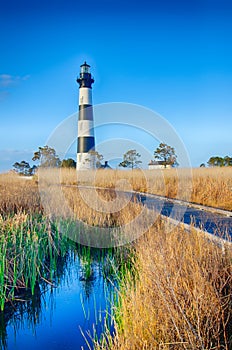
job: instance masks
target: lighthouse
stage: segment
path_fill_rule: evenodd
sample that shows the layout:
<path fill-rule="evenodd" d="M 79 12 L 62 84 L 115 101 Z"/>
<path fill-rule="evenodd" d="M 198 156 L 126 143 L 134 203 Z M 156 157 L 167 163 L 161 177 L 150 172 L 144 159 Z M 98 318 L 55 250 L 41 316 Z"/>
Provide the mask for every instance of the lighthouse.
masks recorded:
<path fill-rule="evenodd" d="M 80 74 L 76 81 L 79 85 L 79 106 L 78 129 L 77 152 L 77 170 L 87 170 L 95 168 L 95 155 L 94 153 L 95 149 L 94 128 L 93 119 L 92 96 L 92 84 L 95 82 L 90 72 L 90 67 L 85 61 L 80 67 Z"/>

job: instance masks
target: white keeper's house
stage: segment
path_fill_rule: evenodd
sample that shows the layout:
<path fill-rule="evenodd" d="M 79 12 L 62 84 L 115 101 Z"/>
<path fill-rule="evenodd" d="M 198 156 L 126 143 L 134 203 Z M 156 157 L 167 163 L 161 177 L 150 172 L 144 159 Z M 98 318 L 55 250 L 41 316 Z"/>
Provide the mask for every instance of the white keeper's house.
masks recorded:
<path fill-rule="evenodd" d="M 166 165 L 166 168 L 165 166 L 165 162 L 163 161 L 151 160 L 148 165 L 148 169 L 150 170 L 159 169 L 171 168 L 171 165 Z"/>

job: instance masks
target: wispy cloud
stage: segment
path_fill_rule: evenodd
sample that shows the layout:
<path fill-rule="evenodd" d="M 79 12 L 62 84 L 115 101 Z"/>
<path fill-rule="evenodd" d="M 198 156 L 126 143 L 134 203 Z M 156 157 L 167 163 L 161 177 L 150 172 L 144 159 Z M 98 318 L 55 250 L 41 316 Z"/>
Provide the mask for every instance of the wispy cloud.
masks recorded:
<path fill-rule="evenodd" d="M 28 80 L 30 77 L 30 75 L 19 76 L 15 76 L 8 74 L 0 74 L 0 102 L 2 102 L 8 98 L 10 94 L 10 89 L 13 88 L 18 85 L 22 82 Z"/>
<path fill-rule="evenodd" d="M 11 87 L 16 85 L 22 81 L 28 80 L 30 77 L 30 75 L 20 76 L 15 76 L 7 74 L 0 74 L 0 87 L 6 88 L 7 87 Z"/>

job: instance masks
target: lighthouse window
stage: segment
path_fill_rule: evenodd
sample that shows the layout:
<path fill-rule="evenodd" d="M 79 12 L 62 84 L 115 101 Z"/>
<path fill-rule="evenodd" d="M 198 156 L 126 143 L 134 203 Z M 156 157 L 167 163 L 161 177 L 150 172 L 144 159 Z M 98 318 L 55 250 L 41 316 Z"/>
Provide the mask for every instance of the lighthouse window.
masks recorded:
<path fill-rule="evenodd" d="M 84 65 L 84 66 L 81 67 L 81 73 L 89 73 L 89 67 Z"/>

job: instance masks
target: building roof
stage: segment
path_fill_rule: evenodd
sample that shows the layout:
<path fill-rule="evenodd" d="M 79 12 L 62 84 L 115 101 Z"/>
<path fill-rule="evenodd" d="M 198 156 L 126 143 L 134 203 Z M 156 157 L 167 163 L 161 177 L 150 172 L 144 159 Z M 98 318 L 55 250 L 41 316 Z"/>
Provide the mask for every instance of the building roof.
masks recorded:
<path fill-rule="evenodd" d="M 161 161 L 157 160 L 159 161 L 154 160 L 151 160 L 148 164 L 149 165 L 164 165 L 167 163 L 164 161 L 159 160 Z"/>
<path fill-rule="evenodd" d="M 85 66 L 89 67 L 91 66 L 87 64 L 86 61 L 79 67 Z"/>
<path fill-rule="evenodd" d="M 101 164 L 100 169 L 112 169 L 108 163 L 108 160 L 107 162 L 106 160 L 104 164 Z"/>

